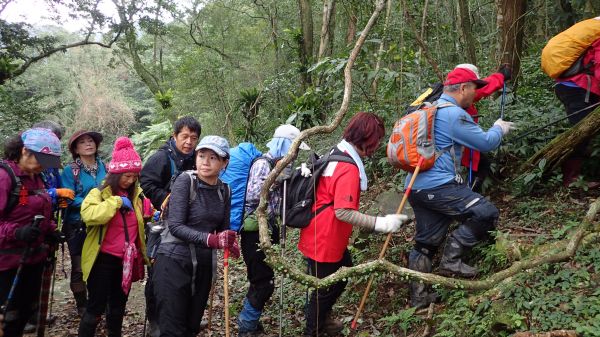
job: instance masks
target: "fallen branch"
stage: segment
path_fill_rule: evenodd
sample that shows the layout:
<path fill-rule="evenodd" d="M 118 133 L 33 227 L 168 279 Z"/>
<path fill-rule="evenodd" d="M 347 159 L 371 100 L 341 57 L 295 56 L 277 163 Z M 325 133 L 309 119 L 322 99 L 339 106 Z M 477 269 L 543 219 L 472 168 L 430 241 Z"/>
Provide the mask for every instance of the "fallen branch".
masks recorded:
<path fill-rule="evenodd" d="M 523 332 L 519 332 L 513 335 L 513 337 L 577 337 L 578 335 L 576 331 L 572 330 L 556 330 L 554 331 L 547 332 L 541 333 Z"/>
<path fill-rule="evenodd" d="M 532 249 L 528 255 L 529 259 L 520 260 L 513 263 L 510 267 L 489 276 L 481 280 L 470 280 L 450 278 L 434 274 L 424 273 L 398 266 L 384 259 L 379 259 L 348 268 L 344 266 L 336 272 L 323 279 L 319 279 L 307 274 L 295 267 L 292 261 L 282 258 L 274 252 L 270 245 L 266 249 L 267 263 L 287 277 L 301 284 L 314 288 L 320 288 L 327 287 L 339 281 L 362 276 L 370 276 L 374 273 L 390 273 L 406 280 L 413 279 L 429 284 L 436 284 L 449 289 L 459 289 L 477 291 L 489 290 L 495 288 L 505 280 L 523 271 L 535 268 L 544 264 L 561 262 L 572 258 L 580 247 L 598 241 L 600 234 L 597 227 L 594 232 L 590 232 L 595 217 L 600 209 L 600 198 L 592 203 L 586 215 L 578 229 L 571 234 L 570 238 L 562 241 L 554 242 Z"/>

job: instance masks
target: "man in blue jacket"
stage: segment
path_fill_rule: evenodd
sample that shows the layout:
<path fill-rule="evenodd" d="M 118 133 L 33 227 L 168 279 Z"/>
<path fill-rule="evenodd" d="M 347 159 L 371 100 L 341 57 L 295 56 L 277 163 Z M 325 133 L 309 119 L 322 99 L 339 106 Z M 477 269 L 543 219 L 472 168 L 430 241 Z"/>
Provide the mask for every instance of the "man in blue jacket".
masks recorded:
<path fill-rule="evenodd" d="M 487 85 L 471 69 L 457 68 L 449 73 L 444 84 L 444 92 L 438 101 L 439 105 L 450 103 L 451 105 L 439 108 L 436 115 L 434 132 L 436 151 L 440 155 L 431 169 L 418 174 L 408 199 L 414 211 L 416 223 L 415 245 L 409 255 L 409 269 L 427 273 L 432 272 L 432 259 L 446 236 L 450 224 L 455 220 L 459 221 L 459 225 L 447 238 L 439 268 L 439 274 L 466 277 L 477 276 L 477 269 L 461 261 L 465 251 L 488 237 L 488 232 L 494 229 L 499 215 L 498 209 L 490 202 L 478 193 L 472 191 L 463 181 L 459 172 L 462 151 L 464 146 L 482 152 L 486 152 L 496 149 L 500 144 L 503 136 L 513 129 L 513 123 L 498 119 L 487 132 L 481 129 L 464 109 L 472 105 L 477 89 Z M 437 295 L 429 291 L 423 283 L 415 281 L 410 283 L 411 305 L 418 308 L 426 307 L 437 299 Z M 409 174 L 406 181 L 406 186 L 413 175 Z"/>

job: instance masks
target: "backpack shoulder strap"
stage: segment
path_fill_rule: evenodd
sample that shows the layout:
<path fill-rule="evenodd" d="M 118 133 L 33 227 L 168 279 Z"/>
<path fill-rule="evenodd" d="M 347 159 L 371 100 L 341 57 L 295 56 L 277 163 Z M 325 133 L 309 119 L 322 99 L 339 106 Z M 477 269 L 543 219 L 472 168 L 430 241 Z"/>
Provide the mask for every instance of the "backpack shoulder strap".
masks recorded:
<path fill-rule="evenodd" d="M 188 203 L 190 204 L 196 199 L 197 195 L 197 184 L 198 184 L 196 175 L 195 175 L 193 170 L 187 170 L 182 173 L 184 173 L 189 176 L 190 180 L 190 184 L 189 197 Z"/>
<path fill-rule="evenodd" d="M 74 161 L 70 163 L 69 164 L 69 165 L 72 171 L 74 180 L 74 186 L 76 190 L 75 192 L 79 192 L 77 190 L 79 189 L 80 181 L 80 177 L 81 169 L 79 165 Z"/>
<path fill-rule="evenodd" d="M 328 162 L 335 161 L 349 163 L 354 165 L 357 166 L 357 165 L 354 161 L 351 156 L 341 151 L 336 147 L 335 147 L 330 151 L 328 152 L 324 158 L 324 160 Z"/>
<path fill-rule="evenodd" d="M 20 191 L 22 186 L 22 183 L 19 177 L 15 174 L 13 170 L 4 160 L 0 160 L 0 167 L 4 169 L 8 174 L 11 179 L 11 189 L 9 193 L 7 204 L 5 208 L 5 214 L 10 213 L 18 203 Z"/>

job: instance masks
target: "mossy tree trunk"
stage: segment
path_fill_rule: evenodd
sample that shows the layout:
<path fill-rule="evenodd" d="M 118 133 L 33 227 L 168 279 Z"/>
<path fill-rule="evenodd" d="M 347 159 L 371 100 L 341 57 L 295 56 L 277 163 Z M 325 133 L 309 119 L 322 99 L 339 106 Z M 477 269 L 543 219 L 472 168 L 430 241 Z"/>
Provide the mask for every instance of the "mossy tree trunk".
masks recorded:
<path fill-rule="evenodd" d="M 548 173 L 559 167 L 564 160 L 570 155 L 575 147 L 582 142 L 596 135 L 600 130 L 600 108 L 597 108 L 577 124 L 565 132 L 561 134 L 554 139 L 543 148 L 533 155 L 520 169 L 519 176 L 520 176 L 538 166 L 538 163 L 543 159 L 547 160 L 542 170 L 544 174 Z"/>

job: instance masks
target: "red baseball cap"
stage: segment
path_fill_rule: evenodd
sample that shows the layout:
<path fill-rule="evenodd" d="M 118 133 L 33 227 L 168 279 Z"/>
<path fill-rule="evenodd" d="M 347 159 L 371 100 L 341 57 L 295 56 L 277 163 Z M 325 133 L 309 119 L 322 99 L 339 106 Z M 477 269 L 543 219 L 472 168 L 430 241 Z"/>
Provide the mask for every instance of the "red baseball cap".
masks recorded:
<path fill-rule="evenodd" d="M 475 83 L 478 89 L 488 84 L 488 82 L 480 79 L 476 73 L 471 70 L 464 68 L 456 68 L 449 72 L 443 85 L 451 85 L 469 82 Z"/>

